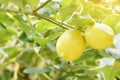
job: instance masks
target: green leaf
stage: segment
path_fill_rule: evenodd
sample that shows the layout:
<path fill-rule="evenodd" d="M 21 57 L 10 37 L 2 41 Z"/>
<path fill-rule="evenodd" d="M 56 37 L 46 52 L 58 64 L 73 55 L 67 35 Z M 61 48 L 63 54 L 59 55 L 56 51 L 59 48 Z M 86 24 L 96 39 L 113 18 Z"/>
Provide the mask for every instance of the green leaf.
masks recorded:
<path fill-rule="evenodd" d="M 8 57 L 9 59 L 14 58 L 18 56 L 20 54 L 21 50 L 19 47 L 6 47 L 8 48 L 4 48 L 4 50 L 7 54 L 8 52 Z"/>
<path fill-rule="evenodd" d="M 33 42 L 33 40 L 27 37 L 27 36 L 24 32 L 20 35 L 19 39 L 25 42 Z"/>
<path fill-rule="evenodd" d="M 52 55 L 50 57 L 51 61 L 56 60 L 54 59 L 58 58 L 58 56 L 56 52 L 52 53 Z"/>
<path fill-rule="evenodd" d="M 58 33 L 55 33 L 51 35 L 50 35 L 44 39 L 45 44 L 46 43 L 50 41 L 55 39 L 56 38 L 61 35 L 61 32 L 56 32 Z"/>
<path fill-rule="evenodd" d="M 6 69 L 4 69 L 3 74 L 3 76 L 0 76 L 0 80 L 6 80 L 10 79 L 10 78 L 12 74 L 12 72 Z"/>
<path fill-rule="evenodd" d="M 92 9 L 90 12 L 90 16 L 96 20 L 98 23 L 102 18 L 103 20 L 104 14 L 102 12 L 96 9 Z"/>
<path fill-rule="evenodd" d="M 0 12 L 0 22 L 4 24 L 11 25 L 13 24 L 13 22 L 9 17 L 8 15 L 7 17 L 7 14 L 3 12 Z"/>
<path fill-rule="evenodd" d="M 11 27 L 7 27 L 7 31 L 8 30 L 13 33 L 18 34 L 18 32 L 15 28 Z"/>
<path fill-rule="evenodd" d="M 31 30 L 33 29 L 28 25 L 26 21 L 25 20 L 24 21 L 22 17 L 18 15 L 14 15 L 12 19 L 13 19 L 16 25 L 22 29 L 25 33 L 29 33 L 30 29 Z"/>
<path fill-rule="evenodd" d="M 93 60 L 91 61 L 95 62 L 95 60 L 101 58 L 101 56 L 99 55 L 97 50 L 91 49 L 91 50 L 82 54 L 78 59 L 73 62 L 78 63 L 80 63 L 78 62 Z"/>
<path fill-rule="evenodd" d="M 62 8 L 59 9 L 60 16 L 62 21 L 64 21 L 70 18 L 70 17 L 74 12 L 77 8 L 77 5 L 79 4 L 73 3 L 72 4 L 66 7 Z"/>
<path fill-rule="evenodd" d="M 106 15 L 107 15 L 112 13 L 112 10 L 101 5 L 95 5 L 94 8 L 95 9 L 101 12 Z"/>
<path fill-rule="evenodd" d="M 61 33 L 58 32 L 58 33 L 53 34 L 45 38 L 41 38 L 37 36 L 33 36 L 33 38 L 36 42 L 42 46 L 45 46 L 49 41 L 53 40 L 58 37 Z"/>
<path fill-rule="evenodd" d="M 103 19 L 102 23 L 109 25 L 112 29 L 115 30 L 115 26 L 117 29 L 118 27 L 116 27 L 116 26 L 119 26 L 118 22 L 119 23 L 120 20 L 120 14 L 110 14 L 110 15 L 108 15 Z M 117 24 L 118 24 L 118 25 Z"/>
<path fill-rule="evenodd" d="M 21 9 L 24 13 L 25 12 L 25 8 L 24 7 L 26 3 L 25 0 L 9 0 L 11 2 Z M 6 1 L 7 3 L 8 0 Z"/>
<path fill-rule="evenodd" d="M 33 10 L 37 8 L 39 3 L 39 0 L 27 0 L 25 1 L 29 4 L 32 9 Z"/>
<path fill-rule="evenodd" d="M 1 27 L 0 28 L 0 43 L 5 42 L 10 39 L 10 37 L 14 34 L 8 30 Z"/>
<path fill-rule="evenodd" d="M 45 20 L 41 20 L 34 26 L 36 27 L 36 31 L 42 34 L 48 31 L 48 30 L 56 28 L 56 25 Z"/>
<path fill-rule="evenodd" d="M 23 71 L 24 73 L 33 74 L 38 73 L 42 74 L 50 71 L 50 69 L 46 68 L 45 69 L 33 67 L 34 68 L 28 68 Z"/>
<path fill-rule="evenodd" d="M 85 28 L 89 25 L 93 25 L 95 22 L 93 18 L 89 17 L 83 17 L 76 14 L 75 13 L 72 17 L 72 22 L 76 27 L 81 29 L 82 30 L 87 29 Z"/>
<path fill-rule="evenodd" d="M 33 40 L 37 42 L 35 43 L 37 43 L 42 46 L 44 46 L 43 39 L 42 38 L 35 35 L 34 37 L 33 35 Z"/>
<path fill-rule="evenodd" d="M 6 26 L 1 23 L 0 24 L 0 28 L 6 29 Z"/>
<path fill-rule="evenodd" d="M 114 30 L 116 34 L 120 33 L 120 23 L 119 23 L 115 26 Z"/>
<path fill-rule="evenodd" d="M 9 2 L 10 2 L 14 4 L 24 12 L 25 12 L 25 8 L 24 7 L 26 3 L 25 0 L 3 0 L 3 5 L 4 3 L 5 7 L 10 7 L 8 6 Z M 11 6 L 11 8 L 12 8 L 12 7 Z"/>
<path fill-rule="evenodd" d="M 31 65 L 34 65 L 35 62 L 35 64 L 39 63 L 39 61 L 38 57 L 35 52 L 33 48 L 34 47 L 29 46 L 29 48 L 22 49 L 23 52 L 22 55 L 21 54 L 18 58 L 21 62 L 22 65 L 24 65 L 24 67 L 27 67 Z M 38 60 L 38 62 L 35 61 Z M 24 47 L 23 46 L 23 48 L 24 48 Z M 37 59 L 36 60 L 36 58 L 37 58 Z"/>
<path fill-rule="evenodd" d="M 61 4 L 64 6 L 69 6 L 70 4 L 73 0 L 64 0 L 60 2 L 62 3 Z"/>
<path fill-rule="evenodd" d="M 3 4 L 3 0 L 0 0 L 0 8 L 1 8 Z"/>
<path fill-rule="evenodd" d="M 83 2 L 82 5 L 82 10 L 80 14 L 81 15 L 89 15 L 89 13 L 92 9 L 93 7 L 93 3 L 89 1 L 85 2 Z"/>
<path fill-rule="evenodd" d="M 113 71 L 111 66 L 109 66 L 104 68 L 103 67 L 102 71 L 104 75 L 105 79 L 106 80 L 114 80 L 115 78 L 115 73 Z"/>

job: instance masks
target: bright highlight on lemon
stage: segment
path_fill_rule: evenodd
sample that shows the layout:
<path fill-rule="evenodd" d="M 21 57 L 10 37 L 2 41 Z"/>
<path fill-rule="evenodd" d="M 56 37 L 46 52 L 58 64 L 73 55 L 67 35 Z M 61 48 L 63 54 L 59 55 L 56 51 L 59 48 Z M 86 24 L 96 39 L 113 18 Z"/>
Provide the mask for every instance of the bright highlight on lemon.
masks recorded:
<path fill-rule="evenodd" d="M 88 44 L 93 48 L 99 50 L 104 49 L 111 46 L 113 42 L 114 37 L 114 33 L 112 29 L 112 27 L 111 29 L 108 25 L 104 24 L 98 24 L 98 23 L 94 25 L 89 28 L 85 31 L 85 39 Z"/>
<path fill-rule="evenodd" d="M 63 59 L 67 61 L 71 61 L 75 60 L 81 56 L 84 50 L 85 46 L 85 41 L 80 31 L 79 30 L 75 30 L 71 29 L 66 31 L 59 37 L 59 38 L 56 44 L 56 46 L 57 54 Z"/>

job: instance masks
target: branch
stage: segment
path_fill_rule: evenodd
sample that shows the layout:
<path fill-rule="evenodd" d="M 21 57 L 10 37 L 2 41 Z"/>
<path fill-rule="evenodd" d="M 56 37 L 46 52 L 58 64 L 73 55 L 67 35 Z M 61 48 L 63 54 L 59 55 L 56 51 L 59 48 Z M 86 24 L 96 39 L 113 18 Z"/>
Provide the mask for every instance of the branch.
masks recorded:
<path fill-rule="evenodd" d="M 44 73 L 43 75 L 42 73 L 43 76 L 49 80 L 53 80 L 51 77 Z"/>
<path fill-rule="evenodd" d="M 56 20 L 50 17 L 43 14 L 35 13 L 29 12 L 25 12 L 25 13 L 21 11 L 13 10 L 8 9 L 0 8 L 0 11 L 5 12 L 12 12 L 18 14 L 22 14 L 33 15 L 39 17 L 48 21 L 52 23 L 57 25 L 66 29 L 73 28 L 71 29 L 75 29 L 75 27 L 69 25 L 62 22 Z"/>
<path fill-rule="evenodd" d="M 75 28 L 69 25 L 58 21 L 48 16 L 41 14 L 35 13 L 37 14 L 33 14 L 44 19 L 55 24 L 59 26 L 67 29 L 72 28 L 73 29 Z"/>
<path fill-rule="evenodd" d="M 90 51 L 94 50 L 96 49 L 91 48 L 86 50 L 82 53 L 86 53 Z"/>
<path fill-rule="evenodd" d="M 36 12 L 46 5 L 48 3 L 53 0 L 49 0 L 47 1 L 43 4 L 33 11 L 34 12 Z"/>
<path fill-rule="evenodd" d="M 57 71 L 56 75 L 53 77 L 53 80 L 57 80 L 63 73 L 62 71 Z"/>

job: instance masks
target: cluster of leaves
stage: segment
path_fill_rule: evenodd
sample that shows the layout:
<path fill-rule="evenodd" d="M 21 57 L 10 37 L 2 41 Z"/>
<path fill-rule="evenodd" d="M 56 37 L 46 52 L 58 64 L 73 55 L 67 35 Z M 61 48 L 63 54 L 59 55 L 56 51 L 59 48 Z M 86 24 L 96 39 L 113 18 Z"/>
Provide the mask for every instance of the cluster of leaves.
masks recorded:
<path fill-rule="evenodd" d="M 116 59 L 120 59 L 120 34 L 119 36 L 120 28 L 120 9 L 119 11 L 120 5 L 119 7 L 120 1 L 118 0 L 113 0 L 108 2 L 105 0 L 51 0 L 45 1 L 47 0 L 0 0 L 0 80 L 81 80 L 113 80 L 115 79 L 119 80 L 120 74 L 120 68 L 119 70 L 120 65 L 119 61 Z M 112 49 L 111 47 L 104 50 L 100 50 L 100 51 L 92 49 L 88 46 L 86 48 L 83 55 L 77 60 L 73 62 L 66 62 L 60 59 L 57 54 L 56 52 L 55 45 L 57 39 L 64 30 L 70 28 L 76 28 L 80 30 L 80 31 L 84 31 L 89 26 L 94 24 L 95 22 L 99 23 L 103 23 L 107 24 L 112 27 L 112 28 L 116 34 Z"/>

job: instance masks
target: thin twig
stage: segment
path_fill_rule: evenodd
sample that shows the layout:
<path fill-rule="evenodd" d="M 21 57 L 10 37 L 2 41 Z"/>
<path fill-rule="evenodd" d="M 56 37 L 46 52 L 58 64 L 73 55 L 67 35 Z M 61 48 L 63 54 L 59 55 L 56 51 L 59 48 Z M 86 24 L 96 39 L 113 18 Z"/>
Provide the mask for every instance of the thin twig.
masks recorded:
<path fill-rule="evenodd" d="M 86 53 L 90 51 L 94 50 L 96 49 L 91 48 L 86 50 L 82 53 Z"/>
<path fill-rule="evenodd" d="M 11 12 L 19 14 L 23 14 L 32 15 L 39 17 L 48 21 L 52 23 L 57 25 L 66 29 L 73 28 L 71 29 L 75 29 L 76 28 L 65 23 L 63 23 L 52 18 L 43 14 L 38 13 L 34 13 L 28 12 L 25 13 L 21 11 L 12 10 L 1 8 L 0 7 L 0 11 L 5 12 Z"/>
<path fill-rule="evenodd" d="M 44 73 L 42 75 L 49 80 L 53 80 L 51 77 Z"/>
<path fill-rule="evenodd" d="M 62 23 L 48 16 L 42 14 L 38 14 L 36 13 L 35 15 L 42 18 L 55 24 L 59 26 L 67 29 L 71 28 L 75 28 L 67 24 L 64 23 L 60 24 Z"/>
<path fill-rule="evenodd" d="M 55 77 L 54 75 L 53 80 L 57 80 L 63 73 L 62 71 L 57 71 Z"/>
<path fill-rule="evenodd" d="M 47 1 L 43 4 L 33 11 L 34 12 L 36 12 L 46 5 L 48 3 L 53 0 L 49 0 Z"/>

